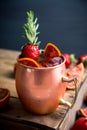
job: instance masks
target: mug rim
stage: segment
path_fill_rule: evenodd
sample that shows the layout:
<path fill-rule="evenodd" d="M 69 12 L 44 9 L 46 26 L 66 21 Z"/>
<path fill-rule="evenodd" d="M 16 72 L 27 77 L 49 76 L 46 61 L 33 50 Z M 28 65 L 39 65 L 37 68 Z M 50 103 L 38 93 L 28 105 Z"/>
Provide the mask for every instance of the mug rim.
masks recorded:
<path fill-rule="evenodd" d="M 30 69 L 41 70 L 45 70 L 57 68 L 61 67 L 64 63 L 65 64 L 66 59 L 65 58 L 62 54 L 61 58 L 62 56 L 64 60 L 63 61 L 63 62 L 57 65 L 56 65 L 49 67 L 34 67 L 22 64 L 23 63 L 17 62 L 15 63 L 18 64 L 26 68 Z"/>

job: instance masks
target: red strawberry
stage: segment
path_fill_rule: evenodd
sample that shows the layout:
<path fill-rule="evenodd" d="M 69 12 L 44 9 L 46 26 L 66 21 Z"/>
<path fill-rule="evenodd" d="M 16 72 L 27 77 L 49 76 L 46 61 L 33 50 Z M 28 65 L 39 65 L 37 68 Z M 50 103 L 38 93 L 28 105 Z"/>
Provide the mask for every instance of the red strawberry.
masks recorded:
<path fill-rule="evenodd" d="M 67 68 L 68 67 L 71 65 L 70 56 L 68 53 L 64 53 L 63 56 L 64 56 L 66 60 L 65 64 Z"/>
<path fill-rule="evenodd" d="M 24 46 L 22 50 L 22 56 L 25 57 L 31 58 L 35 60 L 37 60 L 40 54 L 39 47 L 35 45 L 32 45 L 28 44 Z"/>
<path fill-rule="evenodd" d="M 39 49 L 39 45 L 40 41 L 38 41 L 38 37 L 36 36 L 40 33 L 38 32 L 37 31 L 37 30 L 39 26 L 39 24 L 37 24 L 37 17 L 34 21 L 34 12 L 33 11 L 29 11 L 28 13 L 27 11 L 27 22 L 28 23 L 24 24 L 23 28 L 24 26 L 24 35 L 27 41 L 27 44 L 23 46 L 21 56 L 24 57 L 33 58 L 31 59 L 37 60 L 39 56 L 40 52 Z"/>

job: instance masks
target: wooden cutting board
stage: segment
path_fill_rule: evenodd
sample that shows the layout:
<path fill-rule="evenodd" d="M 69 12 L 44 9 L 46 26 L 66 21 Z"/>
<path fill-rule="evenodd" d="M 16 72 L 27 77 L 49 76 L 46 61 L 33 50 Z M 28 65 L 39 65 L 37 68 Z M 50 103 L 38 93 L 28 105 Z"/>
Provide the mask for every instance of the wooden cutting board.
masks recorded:
<path fill-rule="evenodd" d="M 14 65 L 16 61 L 17 56 L 21 53 L 19 52 L 10 50 L 0 49 L 0 87 L 8 88 L 10 90 L 11 96 L 8 106 L 0 111 L 0 129 L 5 129 L 7 130 L 7 128 L 10 129 L 14 130 L 17 128 L 18 130 L 18 128 L 22 130 L 42 130 L 46 129 L 47 130 L 69 130 L 70 128 L 73 124 L 75 120 L 76 112 L 81 106 L 83 101 L 84 95 L 87 91 L 87 70 L 84 74 L 83 83 L 82 81 L 80 88 L 79 86 L 78 95 L 76 101 L 72 109 L 64 105 L 58 105 L 58 107 L 55 112 L 54 112 L 50 114 L 41 116 L 42 115 L 33 115 L 25 110 L 22 105 L 18 97 L 15 86 L 15 77 L 13 72 L 14 68 Z M 65 94 L 64 99 L 69 101 L 72 103 L 74 99 L 75 94 L 74 91 L 70 90 L 67 90 Z"/>

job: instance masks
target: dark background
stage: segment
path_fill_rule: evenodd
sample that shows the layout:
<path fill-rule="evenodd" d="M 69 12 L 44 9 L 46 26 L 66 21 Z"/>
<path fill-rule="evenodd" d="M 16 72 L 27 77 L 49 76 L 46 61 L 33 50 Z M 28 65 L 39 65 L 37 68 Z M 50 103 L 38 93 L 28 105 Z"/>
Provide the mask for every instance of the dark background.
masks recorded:
<path fill-rule="evenodd" d="M 75 53 L 77 56 L 82 54 L 83 53 L 87 53 L 87 0 L 1 0 L 0 3 L 0 48 L 3 48 L 15 50 L 20 50 L 21 47 L 24 43 L 25 45 L 25 40 L 23 37 L 23 24 L 26 23 L 26 11 L 33 10 L 35 13 L 35 17 L 38 17 L 39 29 L 40 33 L 39 35 L 39 39 L 41 42 L 40 48 L 44 48 L 47 42 L 51 42 L 57 45 L 63 53 L 67 52 L 68 53 Z"/>

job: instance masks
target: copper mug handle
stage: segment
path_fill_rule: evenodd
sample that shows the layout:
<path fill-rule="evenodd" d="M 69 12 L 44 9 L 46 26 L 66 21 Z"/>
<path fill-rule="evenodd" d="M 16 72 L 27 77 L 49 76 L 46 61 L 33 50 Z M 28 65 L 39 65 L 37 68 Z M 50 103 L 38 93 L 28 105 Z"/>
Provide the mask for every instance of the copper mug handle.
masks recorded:
<path fill-rule="evenodd" d="M 72 82 L 74 82 L 75 86 L 75 96 L 73 102 L 71 104 L 70 102 L 65 100 L 62 98 L 60 99 L 60 103 L 64 105 L 66 105 L 70 108 L 72 108 L 76 101 L 77 97 L 77 92 L 78 94 L 77 89 L 77 79 L 78 78 L 74 77 L 71 79 L 70 79 L 67 77 L 62 77 L 62 82 L 69 82 L 67 83 Z"/>

